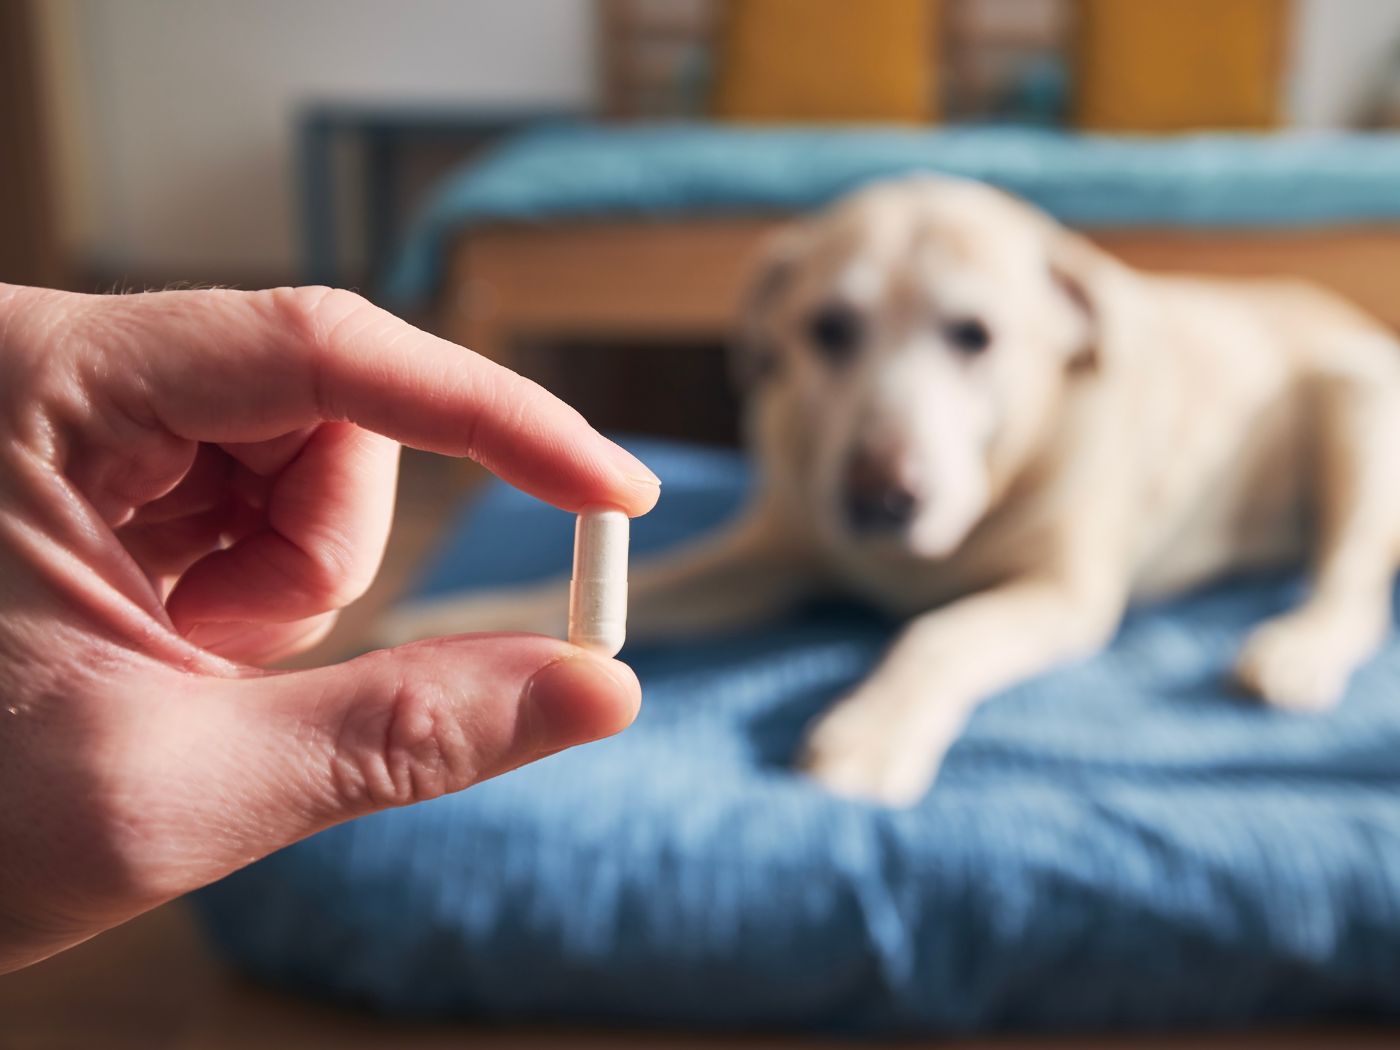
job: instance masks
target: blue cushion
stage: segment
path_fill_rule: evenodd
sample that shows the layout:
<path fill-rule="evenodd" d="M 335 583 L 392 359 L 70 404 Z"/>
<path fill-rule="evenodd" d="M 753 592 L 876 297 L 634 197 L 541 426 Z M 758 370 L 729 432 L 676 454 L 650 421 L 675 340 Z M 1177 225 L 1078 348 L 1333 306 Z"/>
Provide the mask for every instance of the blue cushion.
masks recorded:
<path fill-rule="evenodd" d="M 1033 200 L 1067 223 L 1084 226 L 1266 227 L 1400 222 L 1400 134 L 1201 135 L 1153 138 L 1083 135 L 1020 127 L 980 127 L 937 130 L 748 128 L 702 125 L 623 127 L 552 125 L 519 134 L 482 160 L 460 170 L 441 185 L 417 221 L 387 280 L 387 296 L 403 306 L 428 296 L 439 282 L 445 243 L 461 230 L 481 223 L 569 218 L 784 213 L 817 207 L 871 180 L 920 171 L 935 171 L 985 180 Z"/>
<path fill-rule="evenodd" d="M 1236 583 L 1132 614 L 1110 651 L 1006 692 L 979 709 L 927 799 L 903 812 L 831 797 L 787 767 L 805 722 L 869 670 L 894 626 L 856 608 L 812 608 L 760 632 L 628 651 L 647 695 L 638 723 L 619 737 L 562 754 L 459 795 L 341 825 L 238 873 L 196 898 L 219 945 L 246 970 L 266 980 L 407 1015 L 559 1016 L 709 1024 L 756 1024 L 883 1032 L 1161 1025 L 1400 1012 L 1400 643 L 1363 670 L 1341 709 L 1320 718 L 1280 714 L 1229 694 L 1221 679 L 1247 627 L 1296 598 L 1297 581 L 1278 578 Z M 497 485 L 453 534 L 424 584 L 425 591 L 556 573 L 568 560 L 571 518 Z M 666 480 L 662 505 L 634 528 L 637 549 L 655 549 L 724 518 L 739 500 L 747 474 L 730 454 L 648 443 L 637 450 Z"/>

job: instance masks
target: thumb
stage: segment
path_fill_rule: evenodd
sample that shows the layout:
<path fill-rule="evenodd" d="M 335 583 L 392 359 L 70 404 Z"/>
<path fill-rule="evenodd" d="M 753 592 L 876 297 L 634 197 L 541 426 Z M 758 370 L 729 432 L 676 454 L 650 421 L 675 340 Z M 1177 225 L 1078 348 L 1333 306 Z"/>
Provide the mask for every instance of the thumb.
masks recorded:
<path fill-rule="evenodd" d="M 563 642 L 533 635 L 499 634 L 442 638 L 372 653 L 336 666 L 230 682 L 235 718 L 207 731 L 220 734 L 201 753 L 237 756 L 218 776 L 209 797 L 218 799 L 225 819 L 244 829 L 243 856 L 262 855 L 324 827 L 374 810 L 418 802 L 454 792 L 560 750 L 617 733 L 633 722 L 640 704 L 640 687 L 630 667 Z"/>
<path fill-rule="evenodd" d="M 631 669 L 563 642 L 531 635 L 480 635 L 441 639 L 374 653 L 335 667 L 238 679 L 201 678 L 162 665 L 148 666 L 118 690 L 123 703 L 36 705 L 27 739 L 14 769 L 0 763 L 0 796 L 18 806 L 1 807 L 0 844 L 20 846 L 0 853 L 0 972 L 53 953 L 155 905 L 210 882 L 328 825 L 384 807 L 406 804 L 455 791 L 561 749 L 617 732 L 633 721 L 641 692 Z"/>

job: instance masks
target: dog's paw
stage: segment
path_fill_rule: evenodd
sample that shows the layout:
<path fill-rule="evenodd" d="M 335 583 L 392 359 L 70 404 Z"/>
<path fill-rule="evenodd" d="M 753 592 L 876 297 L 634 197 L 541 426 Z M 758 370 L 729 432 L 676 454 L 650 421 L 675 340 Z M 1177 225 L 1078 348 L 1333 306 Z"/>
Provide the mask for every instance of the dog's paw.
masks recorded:
<path fill-rule="evenodd" d="M 567 589 L 548 588 L 512 591 L 486 592 L 463 597 L 403 605 L 381 617 L 372 633 L 372 640 L 376 647 L 391 647 L 429 638 L 451 635 L 490 632 L 518 632 L 563 637 L 567 624 Z"/>
<path fill-rule="evenodd" d="M 1258 626 L 1246 641 L 1235 666 L 1235 679 L 1246 689 L 1275 707 L 1296 712 L 1321 712 L 1334 707 L 1343 696 L 1355 661 L 1351 646 L 1340 644 L 1336 633 L 1301 615 L 1287 614 Z"/>
<path fill-rule="evenodd" d="M 907 808 L 926 794 L 935 778 L 944 753 L 951 739 L 941 739 L 924 732 L 912 732 L 901 710 L 907 706 L 858 693 L 844 700 L 818 719 L 808 734 L 798 765 L 806 773 L 830 791 L 843 796 Z"/>

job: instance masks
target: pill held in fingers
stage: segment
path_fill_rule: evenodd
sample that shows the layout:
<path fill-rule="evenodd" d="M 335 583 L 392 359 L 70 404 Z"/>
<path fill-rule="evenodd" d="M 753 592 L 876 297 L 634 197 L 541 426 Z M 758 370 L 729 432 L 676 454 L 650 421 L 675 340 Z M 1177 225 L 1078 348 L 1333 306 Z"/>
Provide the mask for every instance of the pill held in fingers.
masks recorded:
<path fill-rule="evenodd" d="M 577 516 L 568 620 L 568 641 L 610 658 L 622 649 L 626 634 L 629 520 L 624 511 L 608 506 L 590 506 L 582 509 Z"/>

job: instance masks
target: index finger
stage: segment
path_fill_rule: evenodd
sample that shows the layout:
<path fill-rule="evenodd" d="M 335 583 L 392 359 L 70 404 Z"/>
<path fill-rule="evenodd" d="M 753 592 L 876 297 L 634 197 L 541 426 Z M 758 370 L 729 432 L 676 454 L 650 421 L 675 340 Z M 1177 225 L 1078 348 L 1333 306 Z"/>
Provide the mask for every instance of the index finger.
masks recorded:
<path fill-rule="evenodd" d="M 189 440 L 225 443 L 262 441 L 320 421 L 347 421 L 416 448 L 471 458 L 515 486 L 568 511 L 593 503 L 610 503 L 635 516 L 650 510 L 659 495 L 659 481 L 640 461 L 593 429 L 578 412 L 534 383 L 466 349 L 422 331 L 350 292 L 321 288 L 290 288 L 259 292 L 216 290 L 164 292 L 99 298 L 91 339 L 120 339 L 128 377 L 163 427 Z"/>

